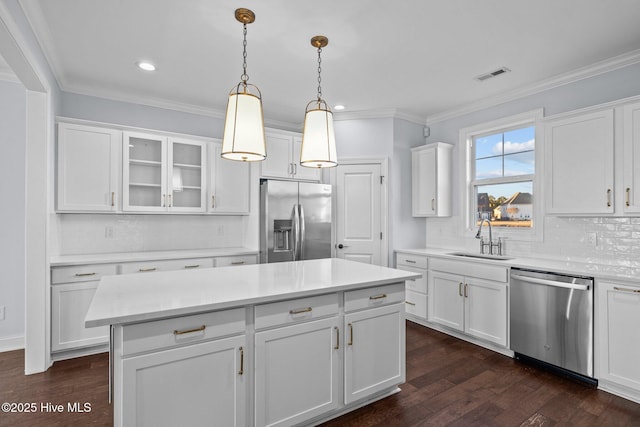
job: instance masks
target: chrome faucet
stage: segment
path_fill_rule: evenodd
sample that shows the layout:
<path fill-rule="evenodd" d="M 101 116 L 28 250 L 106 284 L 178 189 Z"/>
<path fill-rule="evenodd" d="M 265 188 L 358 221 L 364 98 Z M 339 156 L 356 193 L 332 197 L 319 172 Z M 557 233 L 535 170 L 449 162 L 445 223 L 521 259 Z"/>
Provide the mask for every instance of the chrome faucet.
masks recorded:
<path fill-rule="evenodd" d="M 485 255 L 485 247 L 488 246 L 489 248 L 489 254 L 493 256 L 493 248 L 497 247 L 498 252 L 497 255 L 502 256 L 502 241 L 499 237 L 497 243 L 494 243 L 492 237 L 492 228 L 490 220 L 485 218 L 481 220 L 478 230 L 475 236 L 476 239 L 480 239 L 480 253 Z M 489 227 L 489 241 L 485 242 L 484 238 L 481 235 L 482 228 L 485 221 Z"/>

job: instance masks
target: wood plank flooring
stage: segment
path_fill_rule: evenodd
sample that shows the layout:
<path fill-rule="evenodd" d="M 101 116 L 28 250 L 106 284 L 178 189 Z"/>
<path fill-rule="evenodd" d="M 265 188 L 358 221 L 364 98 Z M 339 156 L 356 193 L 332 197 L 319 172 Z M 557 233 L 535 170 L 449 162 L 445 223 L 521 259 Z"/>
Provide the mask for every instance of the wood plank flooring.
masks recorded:
<path fill-rule="evenodd" d="M 323 427 L 366 426 L 370 427 L 417 426 L 606 426 L 640 426 L 640 405 L 598 390 L 517 362 L 509 358 L 407 321 L 407 382 L 399 393 L 324 424 Z M 112 426 L 112 408 L 107 402 L 108 384 L 108 355 L 102 354 L 57 362 L 46 373 L 24 376 L 24 351 L 0 353 L 0 403 L 37 403 L 38 412 L 17 414 L 0 412 L 0 426 Z M 91 403 L 91 412 L 69 413 L 67 406 L 69 402 Z M 65 405 L 62 413 L 42 412 L 40 405 L 48 403 Z"/>

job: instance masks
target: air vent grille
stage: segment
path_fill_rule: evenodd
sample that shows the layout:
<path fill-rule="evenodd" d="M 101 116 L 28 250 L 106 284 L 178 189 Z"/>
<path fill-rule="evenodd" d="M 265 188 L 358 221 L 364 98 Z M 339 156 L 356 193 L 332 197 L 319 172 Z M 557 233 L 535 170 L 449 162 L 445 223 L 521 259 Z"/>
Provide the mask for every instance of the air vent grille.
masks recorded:
<path fill-rule="evenodd" d="M 491 78 L 504 74 L 511 71 L 511 70 L 506 67 L 503 67 L 496 70 L 480 75 L 475 78 L 479 81 L 484 81 Z"/>

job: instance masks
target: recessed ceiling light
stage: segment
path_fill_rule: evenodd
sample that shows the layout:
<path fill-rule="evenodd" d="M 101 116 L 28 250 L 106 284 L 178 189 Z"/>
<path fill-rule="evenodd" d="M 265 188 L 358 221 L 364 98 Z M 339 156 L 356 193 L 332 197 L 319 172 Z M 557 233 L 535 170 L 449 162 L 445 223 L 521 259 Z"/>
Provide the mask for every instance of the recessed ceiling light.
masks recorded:
<path fill-rule="evenodd" d="M 345 106 L 341 104 L 337 104 L 333 106 L 336 111 L 344 110 L 345 108 Z"/>
<path fill-rule="evenodd" d="M 156 70 L 156 66 L 153 64 L 149 62 L 145 61 L 140 61 L 135 64 L 139 67 L 139 68 L 145 71 L 154 71 Z"/>

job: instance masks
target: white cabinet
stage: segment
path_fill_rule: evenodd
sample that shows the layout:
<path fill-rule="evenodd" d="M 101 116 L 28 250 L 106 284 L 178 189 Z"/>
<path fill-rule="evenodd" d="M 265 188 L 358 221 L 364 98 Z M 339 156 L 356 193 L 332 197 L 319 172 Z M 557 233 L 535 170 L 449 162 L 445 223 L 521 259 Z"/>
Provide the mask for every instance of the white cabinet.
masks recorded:
<path fill-rule="evenodd" d="M 122 387 L 116 395 L 114 418 L 114 425 L 158 426 L 201 425 L 202 419 L 223 426 L 245 426 L 247 410 L 248 361 L 247 340 L 244 334 L 245 324 L 245 312 L 242 308 L 225 311 L 126 326 L 116 328 L 115 335 L 116 347 L 121 347 L 122 358 L 117 358 L 116 363 L 121 369 Z"/>
<path fill-rule="evenodd" d="M 165 271 L 184 270 L 206 268 L 214 267 L 214 258 L 195 258 L 191 259 L 158 260 L 132 262 L 120 264 L 120 274 L 150 273 L 153 272 Z"/>
<path fill-rule="evenodd" d="M 109 340 L 109 330 L 108 326 L 93 328 L 85 328 L 84 321 L 90 305 L 101 277 L 116 274 L 116 265 L 107 264 L 103 265 L 92 265 L 52 268 L 51 305 L 51 352 L 56 352 L 106 344 Z"/>
<path fill-rule="evenodd" d="M 614 210 L 614 113 L 613 108 L 569 117 L 551 120 L 545 122 L 545 150 L 546 212 L 554 214 L 612 214 Z"/>
<path fill-rule="evenodd" d="M 58 123 L 57 175 L 57 212 L 81 211 L 96 212 L 109 212 L 117 210 L 120 195 L 119 186 L 120 149 L 122 137 L 122 132 L 116 130 L 97 127 L 65 123 Z"/>
<path fill-rule="evenodd" d="M 636 103 L 627 105 L 623 107 L 623 119 L 624 127 L 623 132 L 624 160 L 623 211 L 626 213 L 640 213 L 640 103 Z"/>
<path fill-rule="evenodd" d="M 412 216 L 417 217 L 444 217 L 451 216 L 452 202 L 452 157 L 453 145 L 439 142 L 418 147 L 412 148 Z"/>
<path fill-rule="evenodd" d="M 206 182 L 206 157 L 205 142 L 134 132 L 123 132 L 123 211 L 154 212 L 205 212 Z"/>
<path fill-rule="evenodd" d="M 300 153 L 302 138 L 298 134 L 269 131 L 265 133 L 267 148 L 267 158 L 261 164 L 261 176 L 265 177 L 282 178 L 317 181 L 320 181 L 320 171 L 315 168 L 308 168 L 300 165 Z"/>
<path fill-rule="evenodd" d="M 217 257 L 214 259 L 215 267 L 234 266 L 249 265 L 257 263 L 257 255 L 238 255 L 236 256 L 231 256 Z"/>
<path fill-rule="evenodd" d="M 338 312 L 338 299 L 336 294 L 255 306 L 256 330 L 273 326 L 281 326 L 274 329 L 255 332 L 255 426 L 287 426 L 299 423 L 335 409 L 340 405 L 339 394 L 341 386 L 340 367 L 340 357 L 341 349 Z"/>
<path fill-rule="evenodd" d="M 508 346 L 508 268 L 504 267 L 431 258 L 430 262 L 429 283 L 429 300 L 428 317 L 430 321 L 480 339 L 506 347 Z"/>
<path fill-rule="evenodd" d="M 598 321 L 596 329 L 597 337 L 597 355 L 596 359 L 599 369 L 599 387 L 635 401 L 640 402 L 640 348 L 640 340 L 638 336 L 637 327 L 640 323 L 640 283 L 616 283 L 596 281 Z"/>
<path fill-rule="evenodd" d="M 427 280 L 428 276 L 427 267 L 427 257 L 408 253 L 397 252 L 396 257 L 396 268 L 402 270 L 420 273 L 422 277 L 405 281 L 406 288 L 405 303 L 406 314 L 407 320 L 427 321 L 427 307 L 428 291 Z"/>
<path fill-rule="evenodd" d="M 208 212 L 223 214 L 248 214 L 250 210 L 250 191 L 251 163 L 227 160 L 221 157 L 221 143 L 216 142 L 210 144 L 210 179 L 208 203 Z"/>

